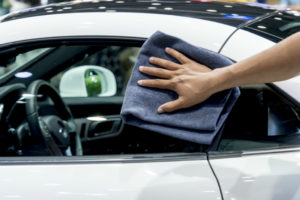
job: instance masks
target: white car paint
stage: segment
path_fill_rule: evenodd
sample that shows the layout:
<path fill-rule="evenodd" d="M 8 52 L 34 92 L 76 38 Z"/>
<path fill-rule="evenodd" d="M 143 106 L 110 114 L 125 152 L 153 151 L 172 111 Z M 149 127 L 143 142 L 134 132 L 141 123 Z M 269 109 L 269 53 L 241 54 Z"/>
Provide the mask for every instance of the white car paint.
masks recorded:
<path fill-rule="evenodd" d="M 4 22 L 0 26 L 2 30 L 7 30 L 0 32 L 0 45 L 12 42 L 44 38 L 71 36 L 118 36 L 147 38 L 155 32 L 159 30 L 165 33 L 179 37 L 189 42 L 207 49 L 217 52 L 223 43 L 227 38 L 235 29 L 234 27 L 213 22 L 199 19 L 184 17 L 159 14 L 125 13 L 115 13 L 106 12 L 102 13 L 85 13 L 59 14 L 26 18 Z"/>
<path fill-rule="evenodd" d="M 0 196 L 1 200 L 17 199 L 44 200 L 71 200 L 94 200 L 99 199 L 108 200 L 115 199 L 138 200 L 149 200 L 162 199 L 183 200 L 181 199 L 196 200 L 202 199 L 209 200 L 220 200 L 221 198 L 219 189 L 206 160 L 196 160 L 192 161 L 183 161 L 132 163 L 115 163 L 87 164 L 83 162 L 82 164 L 68 164 L 26 165 L 17 165 L 13 166 L 9 165 L 0 166 L 0 185 L 1 189 Z"/>
<path fill-rule="evenodd" d="M 290 96 L 294 98 L 294 99 L 300 103 L 300 89 L 299 91 L 300 85 L 300 76 L 298 76 L 291 79 L 285 81 L 275 82 L 274 84 L 278 87 L 284 91 Z M 289 67 L 287 66 L 282 66 L 285 67 Z"/>
<path fill-rule="evenodd" d="M 300 199 L 300 156 L 299 149 L 291 149 L 296 152 L 292 152 L 288 149 L 282 149 L 284 150 L 263 151 L 263 154 L 258 154 L 260 151 L 254 152 L 249 155 L 244 155 L 241 157 L 233 157 L 223 158 L 214 159 L 213 156 L 210 161 L 221 186 L 222 192 L 225 200 L 251 200 L 255 199 L 272 200 L 279 200 L 286 199 L 293 200 Z M 275 45 L 275 43 L 259 36 L 243 30 L 238 30 L 228 41 L 220 53 L 236 61 L 240 61 L 265 50 Z M 288 80 L 274 83 L 277 87 L 282 89 L 289 95 L 299 102 L 300 102 L 300 76 Z"/>
<path fill-rule="evenodd" d="M 256 199 L 271 200 L 284 200 L 282 199 L 296 200 L 300 199 L 300 155 L 299 150 L 293 149 L 294 152 L 289 152 L 287 149 L 282 152 L 270 151 L 269 154 L 257 154 L 245 155 L 241 157 L 214 159 L 213 157 L 210 161 L 221 185 L 224 197 L 225 200 L 252 200 Z"/>
<path fill-rule="evenodd" d="M 237 30 L 233 35 L 228 41 L 220 53 L 223 55 L 228 57 L 236 61 L 240 61 L 251 56 L 263 51 L 273 46 L 275 43 L 267 39 L 244 30 Z"/>

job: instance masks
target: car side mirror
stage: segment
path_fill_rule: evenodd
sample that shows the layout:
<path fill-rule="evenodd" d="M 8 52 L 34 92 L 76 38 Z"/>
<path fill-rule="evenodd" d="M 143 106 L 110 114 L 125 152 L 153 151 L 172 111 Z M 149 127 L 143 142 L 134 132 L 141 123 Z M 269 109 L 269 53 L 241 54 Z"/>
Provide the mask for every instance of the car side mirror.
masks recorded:
<path fill-rule="evenodd" d="M 63 97 L 78 97 L 99 96 L 114 96 L 116 93 L 116 79 L 113 73 L 109 70 L 105 68 L 100 66 L 88 65 L 83 65 L 85 66 L 76 67 L 69 70 L 64 73 L 62 77 L 59 85 L 60 95 Z"/>

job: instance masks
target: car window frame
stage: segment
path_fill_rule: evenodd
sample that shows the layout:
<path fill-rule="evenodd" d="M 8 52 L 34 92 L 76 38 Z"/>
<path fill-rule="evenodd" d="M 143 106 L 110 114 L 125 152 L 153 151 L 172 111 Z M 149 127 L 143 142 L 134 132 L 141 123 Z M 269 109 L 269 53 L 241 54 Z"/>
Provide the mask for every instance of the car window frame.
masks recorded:
<path fill-rule="evenodd" d="M 284 144 L 279 147 L 265 147 L 249 149 L 236 150 L 232 150 L 220 151 L 217 150 L 223 138 L 222 136 L 219 138 L 214 140 L 213 142 L 209 147 L 207 153 L 213 157 L 221 158 L 226 157 L 233 157 L 245 155 L 266 154 L 275 153 L 279 152 L 280 153 L 285 152 L 296 151 L 300 150 L 300 143 L 298 144 Z M 264 85 L 272 91 L 274 91 L 278 97 L 288 105 L 291 107 L 296 108 L 296 112 L 300 112 L 300 103 L 274 84 L 272 83 L 265 83 L 259 85 Z M 282 137 L 287 136 L 292 136 L 289 134 L 285 135 L 280 136 Z M 235 138 L 231 139 L 235 141 Z"/>
<path fill-rule="evenodd" d="M 272 148 L 266 149 L 268 148 L 256 149 L 251 150 L 233 151 L 221 152 L 215 151 L 211 151 L 207 152 L 208 160 L 220 159 L 233 158 L 244 157 L 260 155 L 270 155 L 282 153 L 299 152 L 300 152 L 300 146 L 298 145 L 293 145 L 289 146 L 276 148 Z"/>
<path fill-rule="evenodd" d="M 114 155 L 107 155 L 85 156 L 22 156 L 18 157 L 14 156 L 0 157 L 0 165 L 21 165 L 28 164 L 32 165 L 51 164 L 96 164 L 119 163 L 136 163 L 159 162 L 177 162 L 184 161 L 203 160 L 207 160 L 207 153 L 198 152 L 194 153 L 169 153 L 147 154 L 142 155 L 138 154 Z"/>
<path fill-rule="evenodd" d="M 18 41 L 14 43 L 0 45 L 0 49 L 15 47 L 19 45 L 30 45 L 33 43 L 34 45 L 39 44 L 45 45 L 46 44 L 56 44 L 60 42 L 67 44 L 76 43 L 81 44 L 87 42 L 87 41 L 92 43 L 97 42 L 106 45 L 119 45 L 120 43 L 126 45 L 130 45 L 128 44 L 134 45 L 138 44 L 142 45 L 147 38 L 126 37 L 106 36 L 83 36 L 77 37 L 59 37 L 28 40 L 22 41 Z M 294 148 L 290 146 L 277 148 L 272 150 L 268 149 L 259 149 L 255 150 L 230 152 L 224 152 L 208 151 L 208 154 L 223 156 L 232 155 L 239 155 L 244 153 L 245 151 L 247 156 L 251 151 L 254 155 L 255 152 L 260 153 L 264 153 L 288 151 L 292 149 L 296 150 L 300 148 L 296 144 Z M 267 84 L 277 91 L 282 94 L 292 103 L 298 107 L 300 107 L 300 103 L 294 100 L 288 95 L 287 95 L 281 90 L 275 86 L 271 83 L 272 84 Z M 11 81 L 13 74 L 4 78 L 4 81 L 0 81 L 0 85 L 2 86 L 5 84 L 13 83 Z M 145 158 L 154 159 L 152 158 L 156 156 L 145 156 Z M 125 154 L 125 161 L 130 154 Z M 130 158 L 138 158 L 141 156 L 133 156 Z M 28 66 L 25 67 L 21 70 L 27 70 Z M 99 158 L 104 156 L 102 155 L 95 157 Z M 50 159 L 52 163 L 56 159 Z M 121 157 L 118 161 L 124 161 Z M 157 153 L 158 157 L 162 153 Z M 185 153 L 188 154 L 195 154 L 193 153 Z M 19 69 L 15 71 L 21 71 Z M 77 98 L 76 96 L 71 98 Z M 88 96 L 83 98 L 89 98 Z M 173 154 L 176 155 L 177 153 Z M 1 158 L 0 161 L 1 164 Z M 77 97 L 80 98 L 82 97 Z"/>
<path fill-rule="evenodd" d="M 58 156 L 19 156 L 21 157 L 1 156 L 0 159 L 0 165 L 39 164 L 59 164 L 102 163 L 128 163 L 151 162 L 168 162 L 179 161 L 202 160 L 206 160 L 208 155 L 204 152 L 194 152 L 190 153 L 178 152 L 173 153 L 137 154 L 111 155 L 101 155 L 93 156 L 89 155 L 83 156 L 73 156 L 69 157 L 65 156 L 62 157 Z M 88 41 L 94 44 L 95 41 L 104 45 L 121 45 L 141 46 L 145 42 L 146 38 L 106 36 L 83 36 L 77 37 L 56 37 L 30 40 L 20 41 L 8 44 L 0 45 L 0 50 L 8 48 L 16 47 L 20 45 L 28 45 L 47 46 L 47 44 L 53 45 L 60 42 L 63 44 L 84 44 Z M 0 82 L 0 86 L 15 83 L 13 80 L 14 74 L 9 74 L 8 76 L 3 78 Z M 26 70 L 30 68 L 30 65 L 25 65 L 24 67 L 18 68 L 15 72 Z M 24 82 L 26 86 L 32 81 L 29 79 Z M 83 98 L 89 98 L 88 96 Z M 100 96 L 95 98 L 101 98 Z"/>
<path fill-rule="evenodd" d="M 35 39 L 18 41 L 12 43 L 4 44 L 0 44 L 0 51 L 10 48 L 17 48 L 21 46 L 23 47 L 27 46 L 29 47 L 33 46 L 37 46 L 37 48 L 40 48 L 52 46 L 59 46 L 57 44 L 68 45 L 93 44 L 93 45 L 98 43 L 102 45 L 109 45 L 114 46 L 112 45 L 127 46 L 125 45 L 132 46 L 141 46 L 145 42 L 146 38 L 138 37 L 127 37 L 123 36 L 119 37 L 115 36 L 86 36 L 72 36 L 52 37 Z M 31 68 L 34 63 L 38 61 L 36 58 L 35 62 L 31 62 L 13 71 L 15 72 L 13 73 L 9 74 L 5 77 L 1 78 L 0 82 L 0 86 L 7 84 L 14 83 L 16 82 L 12 81 L 15 73 L 21 71 L 27 70 L 27 69 Z M 25 79 L 25 84 L 28 84 Z"/>

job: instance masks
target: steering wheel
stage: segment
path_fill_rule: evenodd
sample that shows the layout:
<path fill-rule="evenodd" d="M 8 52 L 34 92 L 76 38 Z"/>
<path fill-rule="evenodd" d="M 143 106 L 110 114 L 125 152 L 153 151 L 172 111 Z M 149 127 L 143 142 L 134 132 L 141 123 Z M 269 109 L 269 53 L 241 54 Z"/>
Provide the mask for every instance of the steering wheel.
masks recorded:
<path fill-rule="evenodd" d="M 61 156 L 65 155 L 69 156 L 74 155 L 82 155 L 82 147 L 80 137 L 73 117 L 68 106 L 64 102 L 54 87 L 47 82 L 42 80 L 36 80 L 30 84 L 27 91 L 26 114 L 30 130 L 34 138 L 40 139 L 45 145 L 51 155 Z M 43 97 L 44 95 L 50 98 L 53 102 L 58 115 L 52 115 L 40 116 L 38 110 L 38 105 L 37 100 L 40 96 Z"/>

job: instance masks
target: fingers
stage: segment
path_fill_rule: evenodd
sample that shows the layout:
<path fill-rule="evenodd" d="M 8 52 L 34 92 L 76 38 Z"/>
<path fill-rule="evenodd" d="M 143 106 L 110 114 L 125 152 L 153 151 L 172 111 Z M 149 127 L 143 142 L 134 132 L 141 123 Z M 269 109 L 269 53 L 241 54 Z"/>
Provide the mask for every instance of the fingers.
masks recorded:
<path fill-rule="evenodd" d="M 166 79 L 170 79 L 172 76 L 172 71 L 171 71 L 164 69 L 154 67 L 150 67 L 140 66 L 139 69 L 139 71 L 148 75 L 154 76 L 160 78 Z"/>
<path fill-rule="evenodd" d="M 175 70 L 181 67 L 180 65 L 174 62 L 167 60 L 155 57 L 150 57 L 149 62 L 153 64 L 157 65 L 170 70 Z M 176 59 L 182 64 L 184 64 L 190 62 L 191 60 L 187 57 L 178 51 L 174 49 L 170 48 L 166 48 L 165 50 L 168 54 Z"/>
<path fill-rule="evenodd" d="M 169 70 L 175 70 L 181 67 L 180 66 L 180 65 L 171 61 L 155 57 L 150 57 L 149 62 L 152 64 L 154 64 L 162 67 Z"/>
<path fill-rule="evenodd" d="M 168 102 L 162 105 L 158 108 L 158 113 L 159 113 L 172 112 L 178 110 L 182 108 L 184 108 L 183 101 L 182 97 L 179 97 L 179 98 L 173 101 Z"/>
<path fill-rule="evenodd" d="M 140 86 L 154 88 L 160 89 L 164 89 L 171 90 L 172 86 L 171 88 L 171 82 L 170 80 L 158 79 L 148 79 L 146 80 L 139 80 L 138 83 Z"/>
<path fill-rule="evenodd" d="M 190 61 L 191 60 L 178 51 L 174 49 L 170 48 L 167 48 L 165 49 L 166 53 L 167 53 L 176 59 L 181 63 L 183 64 L 186 63 Z"/>

